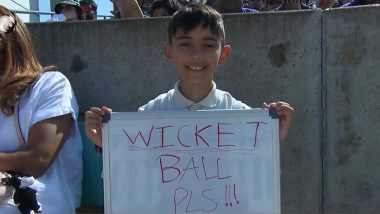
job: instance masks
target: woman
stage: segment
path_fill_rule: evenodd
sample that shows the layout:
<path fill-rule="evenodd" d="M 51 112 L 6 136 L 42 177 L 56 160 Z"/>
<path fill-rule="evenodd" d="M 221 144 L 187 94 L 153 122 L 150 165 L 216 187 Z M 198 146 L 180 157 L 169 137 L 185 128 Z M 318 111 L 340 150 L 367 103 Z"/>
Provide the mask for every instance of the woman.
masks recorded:
<path fill-rule="evenodd" d="M 0 50 L 0 155 L 0 172 L 11 171 L 23 175 L 33 176 L 38 179 L 34 184 L 37 190 L 37 199 L 42 205 L 43 213 L 75 213 L 75 208 L 79 206 L 81 194 L 82 166 L 82 145 L 79 130 L 76 122 L 78 111 L 78 106 L 69 82 L 64 75 L 54 70 L 52 66 L 43 68 L 37 58 L 30 34 L 22 20 L 0 4 L 0 21 L 5 19 L 1 17 L 11 17 L 16 20 L 14 30 L 5 34 L 1 37 Z M 0 213 L 20 213 L 11 199 L 4 204 L 0 204 Z M 20 130 L 20 135 L 16 134 Z"/>

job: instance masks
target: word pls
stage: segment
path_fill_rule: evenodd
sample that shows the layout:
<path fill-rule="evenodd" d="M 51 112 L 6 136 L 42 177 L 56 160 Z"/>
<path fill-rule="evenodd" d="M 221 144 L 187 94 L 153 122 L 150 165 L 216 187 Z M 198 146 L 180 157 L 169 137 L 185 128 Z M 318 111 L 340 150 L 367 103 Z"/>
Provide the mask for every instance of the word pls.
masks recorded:
<path fill-rule="evenodd" d="M 204 213 L 210 213 L 216 210 L 219 204 L 224 204 L 218 200 L 217 194 L 222 191 L 214 191 L 210 189 L 205 189 L 196 191 L 183 187 L 179 187 L 174 190 L 173 197 L 173 205 L 175 214 L 180 213 L 195 213 L 199 212 Z M 226 189 L 224 197 L 225 201 L 224 201 L 226 206 L 231 208 L 234 206 L 231 199 L 231 194 L 232 194 L 237 207 L 240 203 L 237 198 L 236 189 L 236 185 L 226 184 L 225 187 Z M 227 193 L 227 185 L 229 193 Z M 231 192 L 232 188 L 233 186 L 233 193 Z"/>

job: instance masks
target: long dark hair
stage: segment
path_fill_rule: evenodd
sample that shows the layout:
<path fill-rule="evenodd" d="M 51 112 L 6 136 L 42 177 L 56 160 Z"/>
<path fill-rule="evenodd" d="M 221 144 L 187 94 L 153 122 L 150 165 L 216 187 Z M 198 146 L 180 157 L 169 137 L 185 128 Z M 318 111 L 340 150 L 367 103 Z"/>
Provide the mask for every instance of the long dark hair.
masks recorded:
<path fill-rule="evenodd" d="M 10 16 L 14 17 L 17 23 L 14 31 L 6 35 L 6 37 L 1 40 L 1 47 L 0 80 L 0 107 L 3 114 L 8 116 L 14 114 L 14 105 L 20 97 L 35 81 L 39 74 L 47 70 L 52 70 L 56 69 L 55 66 L 51 66 L 43 68 L 38 59 L 30 34 L 25 25 L 19 17 L 11 12 L 6 8 L 0 5 L 0 16 Z"/>

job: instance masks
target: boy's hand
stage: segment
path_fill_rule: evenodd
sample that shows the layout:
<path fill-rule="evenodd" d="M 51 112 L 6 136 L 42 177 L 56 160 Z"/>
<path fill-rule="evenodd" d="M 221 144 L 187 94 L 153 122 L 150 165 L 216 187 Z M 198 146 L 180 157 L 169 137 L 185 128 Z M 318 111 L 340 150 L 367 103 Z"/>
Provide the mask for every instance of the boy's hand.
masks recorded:
<path fill-rule="evenodd" d="M 111 111 L 113 110 L 107 107 L 103 106 L 102 108 L 92 107 L 91 106 L 90 110 L 85 112 L 85 125 L 86 135 L 90 138 L 93 143 L 100 147 L 102 147 L 102 117 L 107 113 L 113 112 Z"/>
<path fill-rule="evenodd" d="M 281 101 L 277 101 L 279 102 L 275 102 L 268 104 L 265 101 L 262 105 L 263 108 L 271 108 L 275 109 L 279 116 L 280 134 L 280 143 L 284 143 L 286 138 L 287 137 L 289 128 L 290 128 L 293 116 L 294 110 L 289 104 Z"/>

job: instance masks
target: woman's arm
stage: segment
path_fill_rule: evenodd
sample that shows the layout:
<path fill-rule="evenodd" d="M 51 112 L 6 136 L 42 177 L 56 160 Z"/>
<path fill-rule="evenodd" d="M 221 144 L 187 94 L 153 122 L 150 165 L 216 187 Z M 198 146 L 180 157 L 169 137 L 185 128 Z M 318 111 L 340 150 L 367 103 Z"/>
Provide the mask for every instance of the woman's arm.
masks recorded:
<path fill-rule="evenodd" d="M 36 123 L 29 129 L 28 142 L 26 150 L 22 150 L 15 152 L 8 153 L 0 152 L 0 171 L 5 171 L 10 170 L 25 175 L 30 175 L 36 177 L 40 177 L 49 167 L 55 159 L 57 155 L 70 133 L 73 123 L 73 119 L 70 113 L 65 115 L 49 118 Z"/>

